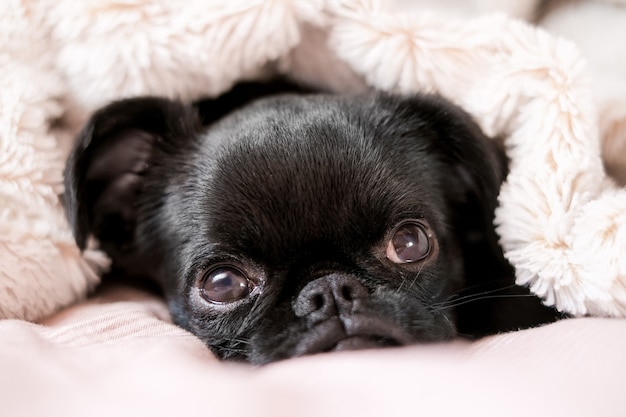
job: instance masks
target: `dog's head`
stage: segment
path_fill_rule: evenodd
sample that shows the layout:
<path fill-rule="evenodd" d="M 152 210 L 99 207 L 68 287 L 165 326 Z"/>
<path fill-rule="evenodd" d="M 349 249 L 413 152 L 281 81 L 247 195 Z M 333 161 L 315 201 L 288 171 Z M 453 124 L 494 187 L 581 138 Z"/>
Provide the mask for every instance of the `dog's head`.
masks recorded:
<path fill-rule="evenodd" d="M 112 258 L 114 267 L 127 274 L 151 277 L 161 283 L 176 323 L 196 334 L 221 357 L 246 359 L 257 364 L 317 352 L 446 340 L 456 335 L 454 309 L 444 308 L 447 297 L 468 284 L 468 267 L 474 276 L 481 274 L 482 256 L 493 257 L 495 237 L 491 225 L 502 170 L 488 139 L 463 111 L 436 96 L 399 97 L 376 93 L 361 96 L 287 95 L 261 99 L 203 127 L 194 107 L 159 98 L 131 99 L 113 103 L 97 112 L 83 131 L 66 167 L 66 208 L 78 243 L 82 248 L 92 233 Z"/>

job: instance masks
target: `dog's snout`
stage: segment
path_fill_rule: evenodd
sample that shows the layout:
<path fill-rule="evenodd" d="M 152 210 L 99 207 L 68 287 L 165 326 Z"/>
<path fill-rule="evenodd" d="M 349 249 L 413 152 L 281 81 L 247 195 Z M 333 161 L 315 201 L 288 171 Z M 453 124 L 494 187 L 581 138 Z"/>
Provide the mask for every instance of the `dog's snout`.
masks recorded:
<path fill-rule="evenodd" d="M 351 313 L 359 299 L 365 298 L 368 294 L 367 289 L 355 278 L 350 276 L 333 274 L 316 279 L 305 286 L 298 295 L 294 304 L 294 311 L 298 317 L 303 317 L 307 316 L 311 321 L 315 323 L 336 315 Z"/>

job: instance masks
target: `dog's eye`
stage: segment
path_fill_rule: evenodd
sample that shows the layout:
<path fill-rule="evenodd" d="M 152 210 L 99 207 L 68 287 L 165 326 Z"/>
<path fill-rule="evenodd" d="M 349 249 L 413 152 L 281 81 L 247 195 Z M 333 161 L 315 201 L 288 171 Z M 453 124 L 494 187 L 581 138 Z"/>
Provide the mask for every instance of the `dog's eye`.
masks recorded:
<path fill-rule="evenodd" d="M 395 263 L 409 263 L 419 261 L 427 257 L 431 250 L 431 234 L 427 230 L 425 225 L 417 221 L 412 221 L 400 225 L 395 231 L 393 236 L 389 242 L 386 251 L 386 255 L 388 259 Z"/>
<path fill-rule="evenodd" d="M 251 289 L 250 283 L 244 273 L 233 267 L 222 267 L 208 271 L 201 281 L 201 292 L 203 297 L 210 302 L 221 304 L 234 302 L 244 298 L 249 294 Z"/>

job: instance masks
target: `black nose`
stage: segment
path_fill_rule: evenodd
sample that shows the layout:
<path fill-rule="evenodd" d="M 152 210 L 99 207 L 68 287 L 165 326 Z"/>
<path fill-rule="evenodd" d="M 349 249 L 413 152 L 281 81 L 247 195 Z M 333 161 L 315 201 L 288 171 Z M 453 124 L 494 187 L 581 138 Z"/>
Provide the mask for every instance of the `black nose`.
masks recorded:
<path fill-rule="evenodd" d="M 305 286 L 300 292 L 293 306 L 295 314 L 300 317 L 306 317 L 314 324 L 337 315 L 352 313 L 354 309 L 362 299 L 368 295 L 367 289 L 355 278 L 350 276 L 337 274 L 332 274 L 316 279 Z"/>

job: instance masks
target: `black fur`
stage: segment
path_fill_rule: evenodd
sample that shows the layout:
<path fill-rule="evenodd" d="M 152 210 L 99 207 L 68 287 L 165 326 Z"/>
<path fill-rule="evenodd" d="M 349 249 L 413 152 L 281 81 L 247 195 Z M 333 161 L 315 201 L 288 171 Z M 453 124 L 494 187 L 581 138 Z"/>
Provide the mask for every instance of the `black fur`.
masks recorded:
<path fill-rule="evenodd" d="M 281 94 L 245 105 L 231 95 L 194 107 L 159 98 L 139 98 L 115 102 L 97 112 L 81 134 L 66 169 L 66 207 L 79 247 L 84 248 L 88 235 L 93 234 L 113 259 L 114 269 L 128 276 L 145 276 L 161 284 L 176 323 L 197 335 L 221 357 L 261 363 L 315 352 L 448 340 L 460 334 L 482 335 L 552 320 L 556 315 L 532 298 L 509 298 L 506 303 L 478 301 L 453 308 L 454 298 L 497 289 L 504 295 L 512 282 L 511 269 L 501 256 L 492 222 L 496 199 L 505 170 L 501 154 L 464 111 L 435 95 L 404 97 L 378 93 L 355 96 Z M 424 223 L 433 234 L 431 253 L 423 260 L 406 264 L 393 263 L 385 253 L 396 226 L 408 220 Z M 205 273 L 220 265 L 233 267 L 245 274 L 254 290 L 240 301 L 218 305 L 207 300 L 199 289 Z"/>

